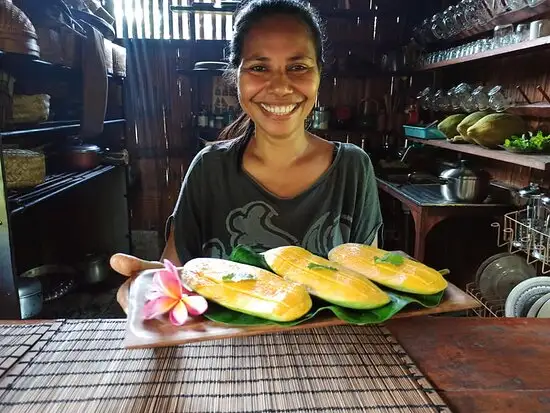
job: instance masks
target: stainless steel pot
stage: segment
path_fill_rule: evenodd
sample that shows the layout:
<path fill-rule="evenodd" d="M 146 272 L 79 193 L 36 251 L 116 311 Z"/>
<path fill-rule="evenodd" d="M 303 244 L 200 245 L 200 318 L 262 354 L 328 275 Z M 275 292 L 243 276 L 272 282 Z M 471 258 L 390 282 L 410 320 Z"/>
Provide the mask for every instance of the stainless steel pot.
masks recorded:
<path fill-rule="evenodd" d="M 43 295 L 41 282 L 37 279 L 31 278 L 18 278 L 18 292 L 22 319 L 30 319 L 37 316 L 42 311 L 43 303 Z"/>
<path fill-rule="evenodd" d="M 487 172 L 482 170 L 478 171 L 469 168 L 465 160 L 461 160 L 460 167 L 448 169 L 442 172 L 439 177 L 441 188 L 441 194 L 447 200 L 452 202 L 467 203 L 481 203 L 486 199 L 489 194 L 490 182 L 490 176 Z"/>

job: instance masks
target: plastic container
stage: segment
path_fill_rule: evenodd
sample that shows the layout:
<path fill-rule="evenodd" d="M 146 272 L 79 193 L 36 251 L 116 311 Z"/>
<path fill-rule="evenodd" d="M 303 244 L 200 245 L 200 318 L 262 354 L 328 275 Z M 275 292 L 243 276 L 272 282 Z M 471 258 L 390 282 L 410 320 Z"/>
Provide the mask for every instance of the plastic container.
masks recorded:
<path fill-rule="evenodd" d="M 435 139 L 446 139 L 446 136 L 439 130 L 435 127 L 426 128 L 417 126 L 403 125 L 405 135 L 409 137 L 413 137 L 417 138 L 430 140 Z"/>

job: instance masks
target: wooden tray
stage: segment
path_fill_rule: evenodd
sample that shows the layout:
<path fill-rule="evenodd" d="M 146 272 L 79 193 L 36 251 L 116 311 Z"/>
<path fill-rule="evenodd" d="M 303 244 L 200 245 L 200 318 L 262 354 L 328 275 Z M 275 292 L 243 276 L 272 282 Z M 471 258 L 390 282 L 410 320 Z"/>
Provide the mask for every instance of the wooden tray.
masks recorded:
<path fill-rule="evenodd" d="M 284 331 L 302 329 L 307 329 L 348 324 L 334 316 L 320 316 L 295 326 L 285 327 L 275 325 L 253 326 L 232 326 L 218 323 L 199 317 L 188 321 L 184 326 L 178 327 L 159 320 L 143 321 L 140 314 L 145 302 L 145 297 L 153 278 L 154 270 L 141 274 L 131 285 L 128 304 L 128 314 L 124 344 L 125 348 L 140 348 L 163 347 L 195 342 L 221 339 L 242 336 L 247 336 Z M 401 318 L 465 310 L 480 307 L 480 302 L 450 283 L 441 301 L 440 305 L 434 308 L 420 308 L 411 304 L 392 318 Z"/>

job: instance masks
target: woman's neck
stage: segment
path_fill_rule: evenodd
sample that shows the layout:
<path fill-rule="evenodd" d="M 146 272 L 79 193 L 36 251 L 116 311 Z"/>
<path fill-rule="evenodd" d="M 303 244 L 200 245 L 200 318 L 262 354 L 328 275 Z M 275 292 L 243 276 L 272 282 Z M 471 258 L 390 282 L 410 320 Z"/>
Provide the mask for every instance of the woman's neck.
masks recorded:
<path fill-rule="evenodd" d="M 286 137 L 273 137 L 261 130 L 257 128 L 254 136 L 250 143 L 248 150 L 255 157 L 263 163 L 268 163 L 274 166 L 286 166 L 290 165 L 303 156 L 308 150 L 310 145 L 310 141 L 308 133 L 303 128 Z"/>

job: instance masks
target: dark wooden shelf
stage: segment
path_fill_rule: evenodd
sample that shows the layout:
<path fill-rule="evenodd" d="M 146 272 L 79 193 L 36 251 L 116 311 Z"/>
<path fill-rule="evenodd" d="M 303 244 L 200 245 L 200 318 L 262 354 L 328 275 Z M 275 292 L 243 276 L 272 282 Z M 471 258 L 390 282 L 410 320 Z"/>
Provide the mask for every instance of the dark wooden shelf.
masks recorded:
<path fill-rule="evenodd" d="M 550 44 L 550 35 L 533 40 L 526 41 L 508 46 L 498 48 L 482 52 L 459 58 L 439 62 L 423 66 L 416 69 L 416 71 L 424 71 L 431 70 L 464 63 L 474 61 L 485 59 L 498 56 L 510 55 L 524 53 L 546 47 Z"/>
<path fill-rule="evenodd" d="M 82 70 L 78 68 L 74 68 L 42 60 L 33 56 L 8 52 L 0 51 L 0 67 L 14 73 L 14 76 L 17 73 L 16 77 L 20 77 L 21 73 L 38 74 L 42 76 L 68 76 L 66 75 L 78 76 L 82 76 Z M 108 78 L 121 83 L 125 78 L 108 72 L 107 76 Z"/>
<path fill-rule="evenodd" d="M 518 105 L 507 109 L 507 113 L 512 113 L 521 116 L 533 117 L 542 118 L 550 118 L 550 103 L 541 102 L 539 103 L 528 104 L 522 105 Z"/>
<path fill-rule="evenodd" d="M 448 142 L 445 140 L 429 140 L 411 137 L 407 137 L 407 140 L 424 144 L 426 145 L 481 157 L 493 159 L 516 165 L 523 166 L 540 170 L 546 171 L 550 170 L 550 155 L 542 155 L 520 154 L 511 153 L 504 150 L 493 150 L 483 148 L 474 144 L 456 144 Z"/>
<path fill-rule="evenodd" d="M 72 131 L 76 132 L 80 127 L 80 122 L 76 121 L 70 121 L 66 122 L 62 121 L 53 121 L 51 122 L 45 122 L 34 127 L 29 129 L 24 129 L 1 132 L 0 135 L 2 137 L 14 137 L 32 134 L 43 133 L 49 133 L 61 131 Z M 112 120 L 105 120 L 104 125 L 122 124 L 127 121 L 124 119 L 114 119 Z"/>

